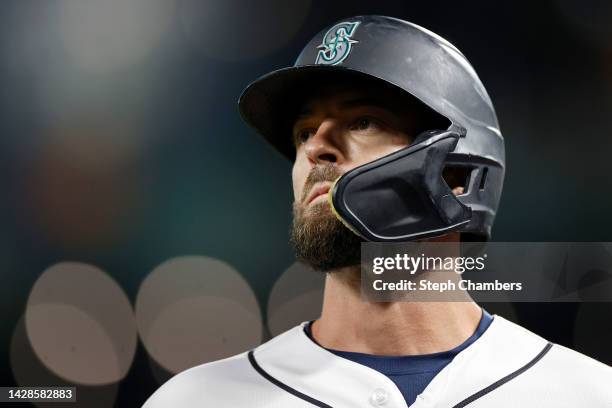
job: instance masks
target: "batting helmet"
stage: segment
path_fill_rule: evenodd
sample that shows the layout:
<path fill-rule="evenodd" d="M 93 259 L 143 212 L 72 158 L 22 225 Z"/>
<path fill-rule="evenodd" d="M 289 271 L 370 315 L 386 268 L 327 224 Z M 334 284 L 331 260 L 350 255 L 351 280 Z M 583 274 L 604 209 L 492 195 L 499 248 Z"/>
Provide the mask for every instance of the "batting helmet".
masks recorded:
<path fill-rule="evenodd" d="M 320 32 L 306 45 L 293 66 L 272 72 L 251 83 L 244 91 L 238 101 L 242 117 L 286 157 L 293 158 L 295 154 L 290 134 L 295 106 L 301 103 L 306 90 L 311 89 L 325 79 L 341 76 L 346 79 L 372 81 L 410 95 L 435 112 L 448 120 L 448 128 L 430 130 L 419 135 L 408 147 L 349 171 L 337 180 L 330 192 L 332 207 L 337 216 L 356 233 L 370 241 L 398 241 L 422 239 L 455 231 L 489 237 L 501 195 L 505 164 L 504 144 L 493 105 L 476 72 L 461 52 L 446 40 L 422 27 L 399 19 L 382 16 L 360 16 L 343 20 Z M 455 196 L 442 175 L 449 168 L 461 170 L 466 175 L 463 194 Z"/>

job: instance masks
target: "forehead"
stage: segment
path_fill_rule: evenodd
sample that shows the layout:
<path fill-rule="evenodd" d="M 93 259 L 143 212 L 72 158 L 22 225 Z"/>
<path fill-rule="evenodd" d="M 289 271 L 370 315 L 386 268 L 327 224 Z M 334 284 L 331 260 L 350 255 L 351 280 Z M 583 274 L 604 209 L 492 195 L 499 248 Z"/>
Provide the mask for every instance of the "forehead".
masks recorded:
<path fill-rule="evenodd" d="M 318 110 L 329 107 L 332 108 L 348 109 L 363 106 L 373 106 L 389 110 L 394 112 L 399 110 L 403 106 L 398 99 L 398 95 L 385 88 L 375 86 L 368 84 L 362 84 L 358 83 L 352 84 L 344 83 L 319 88 L 313 91 L 304 98 L 297 111 L 297 118 L 309 115 Z"/>

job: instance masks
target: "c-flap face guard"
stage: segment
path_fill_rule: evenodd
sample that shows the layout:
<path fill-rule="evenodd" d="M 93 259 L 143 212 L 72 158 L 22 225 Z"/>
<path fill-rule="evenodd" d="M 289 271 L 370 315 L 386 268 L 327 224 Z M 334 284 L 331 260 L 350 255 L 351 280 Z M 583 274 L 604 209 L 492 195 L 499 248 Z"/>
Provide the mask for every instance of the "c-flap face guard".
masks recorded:
<path fill-rule="evenodd" d="M 336 181 L 330 193 L 334 212 L 345 225 L 366 240 L 386 242 L 411 241 L 440 235 L 458 229 L 470 221 L 472 214 L 471 209 L 458 200 L 442 177 L 446 156 L 455 149 L 460 136 L 455 129 L 429 132 L 419 136 L 414 143 L 403 149 L 356 168 L 346 173 Z"/>

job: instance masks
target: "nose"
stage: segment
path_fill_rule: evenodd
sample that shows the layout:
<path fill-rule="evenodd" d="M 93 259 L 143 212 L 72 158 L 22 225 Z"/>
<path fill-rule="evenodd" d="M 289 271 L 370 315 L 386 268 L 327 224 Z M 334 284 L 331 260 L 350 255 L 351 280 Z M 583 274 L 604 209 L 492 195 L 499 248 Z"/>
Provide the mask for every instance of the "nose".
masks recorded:
<path fill-rule="evenodd" d="M 332 119 L 325 119 L 318 127 L 315 134 L 305 142 L 304 147 L 306 155 L 313 164 L 339 163 L 344 159 L 340 143 L 341 141 L 340 129 L 336 121 Z"/>

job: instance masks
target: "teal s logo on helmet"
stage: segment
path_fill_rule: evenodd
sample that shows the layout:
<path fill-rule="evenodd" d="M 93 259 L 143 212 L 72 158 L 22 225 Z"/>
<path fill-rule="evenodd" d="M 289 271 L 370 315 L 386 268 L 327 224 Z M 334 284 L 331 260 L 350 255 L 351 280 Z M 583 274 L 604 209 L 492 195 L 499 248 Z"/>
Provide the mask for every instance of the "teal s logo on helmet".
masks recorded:
<path fill-rule="evenodd" d="M 322 44 L 318 46 L 319 50 L 316 59 L 315 64 L 330 65 L 335 65 L 340 63 L 346 59 L 350 52 L 353 44 L 359 41 L 352 39 L 359 22 L 342 22 L 331 27 L 324 36 Z"/>

